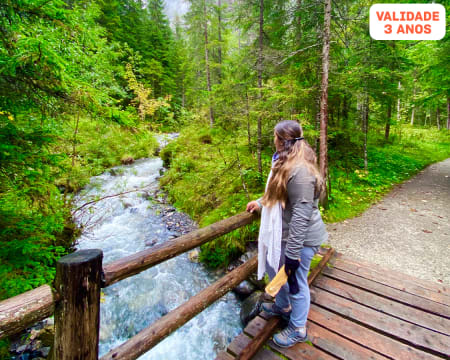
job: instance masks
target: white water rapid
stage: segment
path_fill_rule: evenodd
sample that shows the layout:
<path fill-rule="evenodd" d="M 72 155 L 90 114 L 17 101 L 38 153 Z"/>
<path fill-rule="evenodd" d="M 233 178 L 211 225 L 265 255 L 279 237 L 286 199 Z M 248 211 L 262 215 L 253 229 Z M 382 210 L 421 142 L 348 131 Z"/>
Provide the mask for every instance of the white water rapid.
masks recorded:
<path fill-rule="evenodd" d="M 115 167 L 99 176 L 93 177 L 90 182 L 76 198 L 76 208 L 91 200 L 115 194 L 140 189 L 120 196 L 107 198 L 85 207 L 76 213 L 76 222 L 84 226 L 83 232 L 77 242 L 77 249 L 99 248 L 103 250 L 104 257 L 103 264 L 145 249 L 150 244 L 161 243 L 174 236 L 173 232 L 167 229 L 154 203 L 146 198 L 159 187 L 158 179 L 163 166 L 161 158 L 138 159 L 134 164 Z M 217 276 L 209 272 L 201 265 L 188 260 L 187 254 L 183 254 L 134 276 L 121 281 L 103 290 L 100 319 L 100 356 L 122 343 L 170 311 L 174 309 L 216 280 Z M 226 348 L 227 344 L 243 330 L 239 318 L 240 304 L 233 293 L 229 293 L 198 315 L 141 357 L 139 359 L 177 360 L 196 359 L 214 359 L 218 351 Z M 165 146 L 165 141 L 160 137 L 160 144 Z"/>

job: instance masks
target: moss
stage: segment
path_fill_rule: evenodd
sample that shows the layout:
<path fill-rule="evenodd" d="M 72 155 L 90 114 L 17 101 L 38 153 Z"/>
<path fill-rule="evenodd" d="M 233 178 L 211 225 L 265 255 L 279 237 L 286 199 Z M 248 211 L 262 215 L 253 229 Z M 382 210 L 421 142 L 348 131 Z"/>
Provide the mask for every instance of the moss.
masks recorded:
<path fill-rule="evenodd" d="M 285 360 L 289 360 L 289 358 L 277 351 L 271 348 L 269 345 L 265 344 L 264 343 L 263 348 L 268 350 L 275 354 L 281 359 Z"/>

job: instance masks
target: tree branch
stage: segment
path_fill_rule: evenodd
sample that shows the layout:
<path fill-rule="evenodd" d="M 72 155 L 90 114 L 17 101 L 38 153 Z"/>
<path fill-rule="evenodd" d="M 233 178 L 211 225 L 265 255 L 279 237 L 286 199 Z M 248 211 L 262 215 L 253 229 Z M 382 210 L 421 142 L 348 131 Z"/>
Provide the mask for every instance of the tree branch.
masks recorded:
<path fill-rule="evenodd" d="M 316 43 L 316 44 L 311 45 L 305 48 L 297 50 L 291 53 L 285 58 L 280 62 L 276 64 L 279 65 L 280 65 L 286 61 L 290 58 L 301 52 L 302 52 L 313 47 L 321 45 L 320 43 Z"/>
<path fill-rule="evenodd" d="M 73 211 L 71 212 L 72 216 L 77 212 L 82 209 L 91 204 L 96 203 L 105 199 L 119 196 L 130 193 L 141 191 L 146 187 L 144 185 L 144 187 L 137 189 L 123 192 L 111 195 L 108 195 L 95 200 L 90 201 L 86 203 L 85 203 Z"/>

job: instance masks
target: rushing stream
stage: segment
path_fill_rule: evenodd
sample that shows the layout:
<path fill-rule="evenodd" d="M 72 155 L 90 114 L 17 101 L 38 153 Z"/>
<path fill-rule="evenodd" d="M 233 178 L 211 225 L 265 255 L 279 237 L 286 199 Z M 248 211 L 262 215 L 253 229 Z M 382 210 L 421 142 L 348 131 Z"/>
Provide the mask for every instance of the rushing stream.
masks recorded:
<path fill-rule="evenodd" d="M 159 187 L 158 179 L 163 166 L 161 158 L 140 159 L 131 165 L 118 166 L 98 176 L 92 178 L 90 183 L 77 197 L 75 206 L 80 206 L 88 201 L 119 193 L 129 192 L 120 196 L 106 198 L 84 208 L 76 213 L 76 221 L 85 226 L 77 244 L 77 249 L 101 248 L 104 255 L 103 264 L 137 252 L 176 236 L 174 232 L 168 229 L 162 220 L 159 207 L 147 197 Z M 200 264 L 194 263 L 189 260 L 186 253 L 103 289 L 100 319 L 100 356 L 122 343 L 167 313 L 183 303 L 217 279 L 217 275 L 209 272 Z M 227 345 L 242 329 L 239 317 L 240 304 L 233 293 L 229 293 L 139 358 L 140 359 L 184 359 L 214 359 L 219 350 L 225 349 Z M 160 144 L 164 146 L 164 140 L 160 138 Z"/>

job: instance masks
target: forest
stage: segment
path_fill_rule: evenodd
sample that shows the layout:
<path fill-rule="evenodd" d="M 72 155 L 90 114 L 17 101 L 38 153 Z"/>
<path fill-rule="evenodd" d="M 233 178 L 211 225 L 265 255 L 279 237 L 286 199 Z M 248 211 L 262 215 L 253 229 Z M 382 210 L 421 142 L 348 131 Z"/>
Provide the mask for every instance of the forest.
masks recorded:
<path fill-rule="evenodd" d="M 376 41 L 369 36 L 369 8 L 374 2 L 370 0 L 188 0 L 186 13 L 167 17 L 164 0 L 1 0 L 0 8 L 0 300 L 53 281 L 56 260 L 73 250 L 74 241 L 81 231 L 72 220 L 73 197 L 93 176 L 128 160 L 155 156 L 157 145 L 154 134 L 179 131 L 180 137 L 164 148 L 160 155 L 169 169 L 159 181 L 175 207 L 187 213 L 202 227 L 245 210 L 245 204 L 263 194 L 273 152 L 273 126 L 282 119 L 298 120 L 302 126 L 306 138 L 319 154 L 321 171 L 327 180 L 327 195 L 321 207 L 324 220 L 330 224 L 358 215 L 395 185 L 409 178 L 429 164 L 450 157 L 450 106 L 449 35 L 438 41 Z M 210 267 L 224 266 L 244 251 L 246 242 L 255 238 L 258 228 L 255 223 L 202 246 L 200 259 Z"/>

